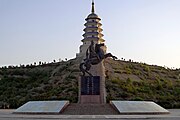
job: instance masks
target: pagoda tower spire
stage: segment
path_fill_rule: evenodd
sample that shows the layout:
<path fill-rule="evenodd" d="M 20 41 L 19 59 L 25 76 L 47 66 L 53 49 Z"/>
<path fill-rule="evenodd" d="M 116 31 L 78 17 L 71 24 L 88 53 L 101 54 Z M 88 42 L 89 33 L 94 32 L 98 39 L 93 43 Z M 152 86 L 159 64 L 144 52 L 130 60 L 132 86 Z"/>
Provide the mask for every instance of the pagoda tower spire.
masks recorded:
<path fill-rule="evenodd" d="M 91 12 L 94 13 L 95 13 L 94 0 L 92 0 L 92 8 Z"/>

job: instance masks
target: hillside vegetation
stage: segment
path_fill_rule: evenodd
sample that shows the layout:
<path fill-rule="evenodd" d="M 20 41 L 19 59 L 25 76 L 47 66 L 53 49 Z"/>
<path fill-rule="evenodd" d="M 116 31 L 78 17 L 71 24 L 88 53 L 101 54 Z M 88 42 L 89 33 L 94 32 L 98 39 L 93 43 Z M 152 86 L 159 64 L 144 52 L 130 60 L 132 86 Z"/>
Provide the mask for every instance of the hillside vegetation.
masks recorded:
<path fill-rule="evenodd" d="M 164 67 L 149 65 L 142 63 L 137 63 L 124 61 L 120 61 L 106 60 L 105 64 L 106 68 L 106 84 L 107 96 L 107 100 L 117 99 L 118 100 L 147 100 L 153 101 L 166 108 L 180 108 L 180 69 L 173 70 L 169 69 L 165 69 Z"/>
<path fill-rule="evenodd" d="M 79 66 L 80 60 L 72 59 L 72 60 L 53 63 L 40 65 L 21 66 L 21 67 L 0 68 L 0 108 L 16 108 L 20 106 L 28 101 L 33 100 L 69 100 L 72 102 L 77 102 L 78 98 L 78 79 L 81 74 L 79 70 Z M 112 100 L 150 100 L 155 102 L 166 108 L 180 108 L 180 69 L 173 70 L 158 66 L 154 66 L 145 64 L 126 61 L 117 60 L 115 61 L 111 59 L 105 59 L 106 77 L 106 83 L 107 97 L 107 101 Z"/>

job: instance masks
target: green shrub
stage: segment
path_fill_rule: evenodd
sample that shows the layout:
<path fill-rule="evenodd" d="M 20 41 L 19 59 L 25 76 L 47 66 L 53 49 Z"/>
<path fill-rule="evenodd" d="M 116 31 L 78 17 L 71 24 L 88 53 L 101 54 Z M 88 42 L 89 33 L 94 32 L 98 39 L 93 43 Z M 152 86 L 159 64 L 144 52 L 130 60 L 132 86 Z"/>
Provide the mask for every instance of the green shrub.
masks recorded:
<path fill-rule="evenodd" d="M 118 79 L 120 78 L 115 78 L 111 80 L 113 82 L 111 83 L 118 84 L 120 80 Z"/>
<path fill-rule="evenodd" d="M 135 97 L 135 98 L 131 100 L 135 101 L 144 101 L 144 99 L 140 97 Z"/>

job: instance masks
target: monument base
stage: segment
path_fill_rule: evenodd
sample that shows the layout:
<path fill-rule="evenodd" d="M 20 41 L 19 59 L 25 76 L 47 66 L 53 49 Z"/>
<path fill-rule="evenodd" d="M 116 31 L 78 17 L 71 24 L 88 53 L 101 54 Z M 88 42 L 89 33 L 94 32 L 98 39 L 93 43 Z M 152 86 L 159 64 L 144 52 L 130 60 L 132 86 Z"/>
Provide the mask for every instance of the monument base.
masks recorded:
<path fill-rule="evenodd" d="M 169 112 L 169 111 L 165 109 L 153 102 L 143 101 L 112 101 L 110 102 L 113 106 L 114 107 L 115 107 L 120 114 L 168 114 Z"/>
<path fill-rule="evenodd" d="M 69 102 L 70 101 L 32 101 L 28 102 L 17 109 L 12 113 L 19 114 L 58 114 L 60 113 L 68 106 Z"/>
<path fill-rule="evenodd" d="M 97 104 L 98 103 L 99 105 L 100 101 L 100 95 L 81 95 L 80 98 L 80 103 L 83 103 L 81 104 L 85 103 L 88 104 L 86 103 L 93 104 Z"/>

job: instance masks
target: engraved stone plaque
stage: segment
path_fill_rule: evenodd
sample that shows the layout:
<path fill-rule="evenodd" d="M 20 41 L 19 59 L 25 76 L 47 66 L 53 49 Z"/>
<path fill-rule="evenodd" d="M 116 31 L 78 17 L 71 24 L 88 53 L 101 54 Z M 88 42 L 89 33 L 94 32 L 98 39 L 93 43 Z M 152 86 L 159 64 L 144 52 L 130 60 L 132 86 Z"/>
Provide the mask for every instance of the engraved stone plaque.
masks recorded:
<path fill-rule="evenodd" d="M 100 76 L 82 76 L 81 79 L 81 95 L 100 95 Z"/>

